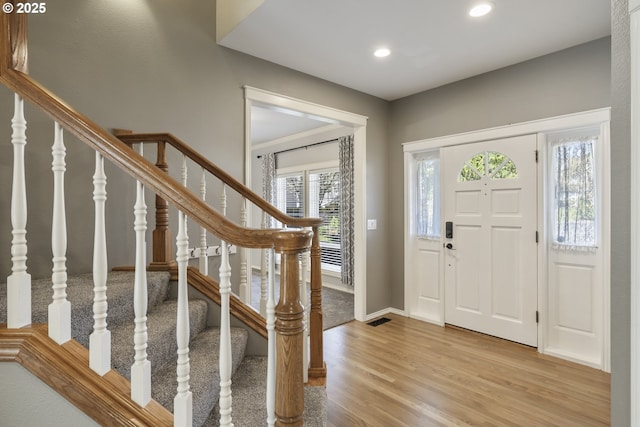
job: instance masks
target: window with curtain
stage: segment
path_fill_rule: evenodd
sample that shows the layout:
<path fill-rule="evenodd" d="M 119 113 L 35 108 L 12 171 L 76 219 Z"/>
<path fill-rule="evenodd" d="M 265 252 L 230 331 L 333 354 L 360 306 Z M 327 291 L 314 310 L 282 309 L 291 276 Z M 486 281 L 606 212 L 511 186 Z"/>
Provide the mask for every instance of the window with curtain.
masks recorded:
<path fill-rule="evenodd" d="M 318 217 L 322 219 L 322 224 L 319 228 L 319 235 L 322 252 L 321 261 L 327 266 L 331 266 L 338 270 L 341 266 L 341 234 L 340 211 L 340 175 L 338 169 L 334 169 L 323 171 L 314 171 L 309 173 L 309 216 L 314 217 Z"/>
<path fill-rule="evenodd" d="M 341 265 L 341 234 L 340 211 L 340 174 L 338 168 L 330 168 L 319 170 L 305 170 L 298 172 L 278 175 L 276 179 L 277 197 L 277 207 L 288 215 L 295 217 L 318 217 L 322 219 L 322 223 L 319 229 L 322 268 L 340 271 Z"/>
<path fill-rule="evenodd" d="M 436 239 L 440 238 L 440 161 L 438 152 L 422 154 L 416 157 L 416 183 L 416 209 L 415 213 L 416 233 L 419 238 L 429 238 Z"/>
<path fill-rule="evenodd" d="M 552 234 L 554 246 L 568 248 L 588 248 L 597 246 L 597 226 L 598 216 L 596 200 L 597 194 L 595 162 L 594 158 L 596 135 L 586 137 L 564 138 L 552 142 L 551 147 L 552 164 L 551 177 L 553 181 L 552 220 Z"/>

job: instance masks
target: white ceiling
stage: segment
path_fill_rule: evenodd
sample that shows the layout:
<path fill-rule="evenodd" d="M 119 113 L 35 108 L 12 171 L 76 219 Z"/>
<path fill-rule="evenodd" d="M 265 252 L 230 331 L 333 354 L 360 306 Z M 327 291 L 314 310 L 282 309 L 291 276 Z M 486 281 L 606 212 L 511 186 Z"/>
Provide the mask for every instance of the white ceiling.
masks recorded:
<path fill-rule="evenodd" d="M 260 144 L 273 141 L 294 134 L 300 134 L 310 130 L 317 129 L 327 126 L 327 123 L 289 111 L 286 111 L 268 106 L 254 105 L 251 110 L 251 134 L 252 144 Z"/>
<path fill-rule="evenodd" d="M 494 0 L 496 7 L 492 14 L 472 20 L 467 13 L 474 0 L 266 0 L 223 39 L 221 45 L 354 89 L 388 100 L 396 99 L 530 59 L 606 36 L 610 34 L 610 0 Z M 393 50 L 389 57 L 381 59 L 373 57 L 372 52 L 382 45 Z"/>

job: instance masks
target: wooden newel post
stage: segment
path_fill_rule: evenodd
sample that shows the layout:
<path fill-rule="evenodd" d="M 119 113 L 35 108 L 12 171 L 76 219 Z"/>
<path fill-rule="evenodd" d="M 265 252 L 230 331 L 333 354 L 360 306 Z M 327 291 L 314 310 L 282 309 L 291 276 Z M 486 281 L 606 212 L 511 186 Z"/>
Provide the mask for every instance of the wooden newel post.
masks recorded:
<path fill-rule="evenodd" d="M 175 264 L 172 254 L 172 238 L 171 231 L 169 227 L 169 206 L 167 201 L 156 195 L 156 225 L 152 235 L 153 247 L 153 251 L 151 267 L 165 267 Z M 168 174 L 169 168 L 166 158 L 166 141 L 158 141 L 157 148 L 157 158 L 156 167 Z"/>
<path fill-rule="evenodd" d="M 27 26 L 27 14 L 16 13 L 15 11 L 12 13 L 1 13 L 1 29 L 2 27 L 0 62 L 0 75 L 9 69 L 16 70 L 28 74 L 28 48 L 27 37 L 28 33 Z M 0 1 L 3 4 L 8 3 L 15 5 L 18 1 L 11 0 L 9 1 Z M 12 11 L 16 7 L 11 7 Z"/>
<path fill-rule="evenodd" d="M 280 299 L 275 309 L 276 351 L 277 356 L 276 373 L 276 403 L 275 408 L 276 426 L 303 426 L 304 398 L 303 369 L 302 363 L 304 330 L 303 325 L 304 310 L 300 301 L 298 256 L 301 252 L 309 250 L 311 239 L 311 232 L 304 230 L 284 230 L 275 234 L 274 238 L 275 250 L 281 254 L 281 266 Z"/>
<path fill-rule="evenodd" d="M 326 366 L 323 357 L 323 324 L 322 301 L 322 284 L 321 261 L 321 252 L 318 228 L 316 225 L 313 229 L 313 237 L 311 251 L 311 269 L 310 288 L 311 292 L 309 322 L 310 349 L 309 366 L 309 382 L 314 385 L 324 385 L 326 377 Z"/>

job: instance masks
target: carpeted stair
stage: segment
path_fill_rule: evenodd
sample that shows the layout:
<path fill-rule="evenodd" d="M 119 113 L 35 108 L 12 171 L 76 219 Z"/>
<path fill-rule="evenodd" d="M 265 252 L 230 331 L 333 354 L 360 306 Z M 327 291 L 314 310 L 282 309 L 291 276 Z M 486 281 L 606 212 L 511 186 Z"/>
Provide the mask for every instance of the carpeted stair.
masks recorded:
<path fill-rule="evenodd" d="M 241 407 L 243 411 L 235 411 L 232 417 L 235 426 L 264 426 L 267 416 L 265 404 L 256 405 L 255 402 L 266 402 L 266 385 L 267 359 L 263 357 L 248 356 L 244 358 L 238 369 L 243 375 L 236 375 L 233 384 L 233 397 L 234 407 Z M 305 427 L 321 427 L 326 425 L 326 391 L 324 387 L 305 387 L 305 410 L 304 415 Z M 217 405 L 202 427 L 219 427 L 219 406 Z"/>
<path fill-rule="evenodd" d="M 169 272 L 148 272 L 148 345 L 147 352 L 152 368 L 152 397 L 172 412 L 177 385 L 176 374 L 176 300 L 168 298 L 169 290 Z M 190 384 L 193 395 L 193 426 L 218 426 L 219 375 L 218 366 L 220 329 L 207 327 L 207 302 L 192 298 L 189 303 L 190 325 Z M 266 424 L 266 416 L 264 391 L 266 379 L 266 357 L 244 357 L 249 333 L 243 328 L 231 328 L 232 352 L 232 365 L 233 419 L 237 427 L 252 427 Z M 133 296 L 133 272 L 111 272 L 108 277 L 108 326 L 112 336 L 112 368 L 125 377 L 130 379 L 130 369 L 134 359 L 133 338 L 134 327 Z M 88 349 L 89 337 L 93 329 L 93 283 L 91 274 L 68 277 L 67 295 L 72 307 L 72 337 Z M 32 318 L 34 323 L 46 323 L 48 307 L 52 297 L 51 280 L 33 280 L 32 287 Z M 326 396 L 324 387 L 312 387 L 305 394 L 317 394 L 311 399 L 305 397 L 308 416 L 305 426 L 323 426 L 326 419 Z M 0 323 L 6 323 L 6 285 L 0 285 Z"/>

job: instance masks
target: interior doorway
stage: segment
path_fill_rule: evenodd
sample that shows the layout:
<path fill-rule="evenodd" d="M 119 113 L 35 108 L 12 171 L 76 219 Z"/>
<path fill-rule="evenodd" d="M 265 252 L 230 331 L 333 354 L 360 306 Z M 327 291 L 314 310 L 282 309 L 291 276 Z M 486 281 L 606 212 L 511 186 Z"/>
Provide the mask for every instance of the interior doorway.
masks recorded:
<path fill-rule="evenodd" d="M 344 129 L 348 129 L 353 134 L 354 158 L 354 273 L 353 283 L 354 303 L 354 318 L 363 322 L 366 318 L 366 215 L 365 211 L 366 165 L 366 117 L 251 87 L 245 87 L 245 180 L 254 191 L 260 193 L 261 181 L 256 170 L 254 160 L 260 154 L 288 149 L 307 144 L 322 135 L 321 140 L 326 140 L 344 135 Z M 299 119 L 315 123 L 306 129 L 298 129 L 293 137 L 289 135 L 271 135 L 268 140 L 256 142 L 252 136 L 252 115 L 256 105 L 271 114 L 276 113 L 286 119 Z M 249 224 L 256 227 L 256 214 L 249 211 Z M 256 254 L 252 254 L 250 258 L 254 260 L 260 259 Z"/>

